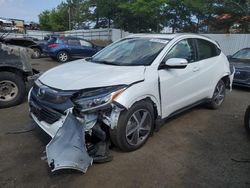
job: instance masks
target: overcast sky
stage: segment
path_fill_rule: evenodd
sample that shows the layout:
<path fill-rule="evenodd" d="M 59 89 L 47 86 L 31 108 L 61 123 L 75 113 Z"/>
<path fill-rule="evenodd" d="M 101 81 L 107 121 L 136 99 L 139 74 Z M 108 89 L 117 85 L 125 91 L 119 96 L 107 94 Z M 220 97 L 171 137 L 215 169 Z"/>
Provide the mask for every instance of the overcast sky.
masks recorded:
<path fill-rule="evenodd" d="M 26 21 L 34 21 L 38 22 L 38 15 L 44 10 L 49 10 L 56 7 L 56 6 L 60 4 L 63 0 L 0 0 L 0 17 L 13 18 L 19 19 L 23 19 Z"/>

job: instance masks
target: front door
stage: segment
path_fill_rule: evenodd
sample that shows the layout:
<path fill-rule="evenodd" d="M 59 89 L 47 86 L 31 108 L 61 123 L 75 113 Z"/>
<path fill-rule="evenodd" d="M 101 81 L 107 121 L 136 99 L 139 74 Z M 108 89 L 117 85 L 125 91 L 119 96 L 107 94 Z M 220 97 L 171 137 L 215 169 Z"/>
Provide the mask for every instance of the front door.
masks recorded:
<path fill-rule="evenodd" d="M 163 61 L 164 62 L 171 58 L 181 58 L 186 59 L 189 63 L 187 67 L 183 69 L 173 69 L 175 68 L 160 69 L 158 73 L 160 81 L 161 102 L 162 108 L 162 114 L 163 118 L 180 109 L 192 104 L 197 101 L 201 99 L 199 92 L 201 88 L 200 82 L 198 75 L 200 68 L 199 62 L 196 61 L 196 55 L 195 44 L 193 39 L 185 39 L 178 42 L 169 52 L 165 57 Z"/>

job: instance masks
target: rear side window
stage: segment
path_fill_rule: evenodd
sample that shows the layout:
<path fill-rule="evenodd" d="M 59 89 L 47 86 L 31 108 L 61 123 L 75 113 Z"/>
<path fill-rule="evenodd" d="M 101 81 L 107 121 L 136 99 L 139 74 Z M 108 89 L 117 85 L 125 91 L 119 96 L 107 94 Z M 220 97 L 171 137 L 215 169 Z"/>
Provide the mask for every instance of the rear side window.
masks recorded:
<path fill-rule="evenodd" d="M 71 45 L 76 46 L 80 46 L 80 41 L 76 39 L 68 39 L 68 44 Z"/>
<path fill-rule="evenodd" d="M 197 40 L 197 44 L 198 54 L 199 60 L 201 60 L 211 58 L 217 56 L 221 53 L 221 50 L 214 44 L 206 40 L 200 39 L 195 39 Z"/>
<path fill-rule="evenodd" d="M 89 42 L 84 40 L 80 40 L 80 42 L 81 46 L 90 47 L 92 47 L 92 44 Z"/>

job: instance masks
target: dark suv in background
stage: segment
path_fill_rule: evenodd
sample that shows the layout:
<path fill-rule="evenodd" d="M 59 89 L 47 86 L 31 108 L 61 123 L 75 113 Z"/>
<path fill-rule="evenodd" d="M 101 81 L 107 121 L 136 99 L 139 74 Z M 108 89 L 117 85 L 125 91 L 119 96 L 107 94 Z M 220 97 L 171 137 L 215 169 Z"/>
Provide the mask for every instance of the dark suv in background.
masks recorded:
<path fill-rule="evenodd" d="M 35 42 L 34 38 L 7 38 L 0 41 L 2 42 L 8 45 L 8 44 L 11 45 L 19 46 L 23 47 L 30 48 L 33 50 L 32 57 L 35 58 L 40 58 L 41 56 L 44 52 L 43 50 L 45 46 L 46 42 L 47 41 L 42 41 L 36 40 Z"/>
<path fill-rule="evenodd" d="M 95 45 L 89 41 L 79 38 L 70 37 L 52 36 L 48 41 L 46 51 L 49 56 L 53 59 L 63 63 L 69 61 L 70 59 L 77 58 L 91 57 L 92 56 L 102 49 L 103 47 Z"/>

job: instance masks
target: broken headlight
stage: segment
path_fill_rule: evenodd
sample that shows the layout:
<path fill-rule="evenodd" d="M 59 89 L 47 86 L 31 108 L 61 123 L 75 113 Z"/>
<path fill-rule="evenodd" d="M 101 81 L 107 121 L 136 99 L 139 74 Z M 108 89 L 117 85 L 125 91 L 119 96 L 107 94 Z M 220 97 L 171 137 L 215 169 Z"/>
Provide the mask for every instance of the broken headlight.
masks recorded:
<path fill-rule="evenodd" d="M 87 90 L 83 91 L 76 97 L 73 100 L 76 105 L 77 109 L 78 109 L 82 112 L 90 111 L 95 110 L 102 108 L 104 108 L 107 106 L 117 97 L 126 89 L 126 86 L 115 86 L 113 87 L 109 87 L 94 89 Z"/>

